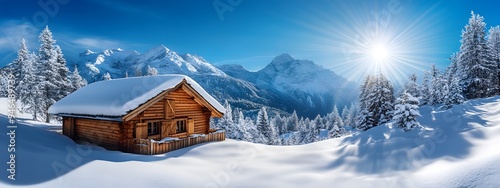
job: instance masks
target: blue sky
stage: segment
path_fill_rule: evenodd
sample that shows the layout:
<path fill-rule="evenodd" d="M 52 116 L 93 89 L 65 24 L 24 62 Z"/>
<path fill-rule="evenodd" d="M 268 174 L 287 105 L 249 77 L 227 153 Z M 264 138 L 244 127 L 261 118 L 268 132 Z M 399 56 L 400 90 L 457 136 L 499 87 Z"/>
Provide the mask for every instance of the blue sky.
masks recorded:
<path fill-rule="evenodd" d="M 459 49 L 461 31 L 467 23 L 471 10 L 485 17 L 487 27 L 500 25 L 500 15 L 495 8 L 499 4 L 494 0 L 324 0 L 205 0 L 145 1 L 91 0 L 87 1 L 71 0 L 22 0 L 12 1 L 2 0 L 0 8 L 0 66 L 14 60 L 21 38 L 26 38 L 31 51 L 38 47 L 37 35 L 45 25 L 49 25 L 57 42 L 69 60 L 85 49 L 96 51 L 112 48 L 132 49 L 142 53 L 161 44 L 180 53 L 191 53 L 200 55 L 213 64 L 240 64 L 251 70 L 260 70 L 276 56 L 283 53 L 289 53 L 295 58 L 311 60 L 348 78 L 358 77 L 369 69 L 373 69 L 371 60 L 365 56 L 374 42 L 386 45 L 392 60 L 391 65 L 376 65 L 384 67 L 396 76 L 402 76 L 428 68 L 435 62 L 442 70 L 448 63 L 447 58 Z M 48 2 L 48 9 L 37 2 Z"/>

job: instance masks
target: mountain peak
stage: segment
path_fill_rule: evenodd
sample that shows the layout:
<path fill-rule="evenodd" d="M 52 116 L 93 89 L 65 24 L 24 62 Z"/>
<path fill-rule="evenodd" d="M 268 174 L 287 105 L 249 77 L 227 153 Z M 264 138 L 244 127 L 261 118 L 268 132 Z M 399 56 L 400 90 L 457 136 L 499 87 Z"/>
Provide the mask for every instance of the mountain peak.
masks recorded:
<path fill-rule="evenodd" d="M 93 54 L 94 54 L 96 53 L 92 51 L 88 49 L 86 50 L 85 51 L 80 53 L 79 55 L 80 57 L 87 56 Z"/>
<path fill-rule="evenodd" d="M 285 53 L 283 54 L 282 54 L 276 57 L 272 60 L 271 64 L 279 64 L 288 62 L 296 60 L 290 55 L 291 54 Z"/>
<path fill-rule="evenodd" d="M 163 45 L 159 45 L 149 50 L 151 52 L 168 52 L 171 50 L 167 48 L 167 47 Z"/>

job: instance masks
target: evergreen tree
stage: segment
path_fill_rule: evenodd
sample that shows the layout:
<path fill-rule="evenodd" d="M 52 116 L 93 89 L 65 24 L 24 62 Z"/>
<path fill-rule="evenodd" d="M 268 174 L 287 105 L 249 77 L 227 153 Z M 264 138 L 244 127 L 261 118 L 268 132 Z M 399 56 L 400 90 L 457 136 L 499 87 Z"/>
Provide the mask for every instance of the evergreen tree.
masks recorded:
<path fill-rule="evenodd" d="M 342 121 L 343 121 L 345 125 L 347 121 L 346 121 L 349 115 L 349 108 L 346 106 L 344 106 L 344 107 L 341 114 Z"/>
<path fill-rule="evenodd" d="M 294 132 L 299 130 L 299 119 L 297 114 L 295 110 L 294 110 L 291 116 L 288 118 L 287 123 L 287 132 Z"/>
<path fill-rule="evenodd" d="M 380 106 L 379 110 L 380 120 L 379 124 L 387 123 L 387 122 L 391 121 L 393 113 L 395 97 L 394 96 L 394 90 L 392 84 L 386 79 L 384 75 L 380 74 L 379 73 L 378 79 L 380 96 L 379 100 Z"/>
<path fill-rule="evenodd" d="M 105 72 L 107 73 L 103 75 L 102 80 L 107 81 L 107 80 L 111 80 L 112 79 L 110 74 L 108 73 L 110 72 Z"/>
<path fill-rule="evenodd" d="M 331 129 L 336 126 L 337 127 L 343 127 L 344 125 L 344 123 L 340 115 L 339 114 L 338 109 L 335 104 L 333 111 L 332 110 L 331 117 L 332 127 L 329 128 L 329 130 L 333 130 Z"/>
<path fill-rule="evenodd" d="M 8 95 L 8 90 L 7 92 L 8 85 L 8 81 L 6 76 L 3 71 L 0 71 L 0 97 L 7 97 Z"/>
<path fill-rule="evenodd" d="M 409 80 L 405 85 L 405 91 L 415 97 L 419 98 L 420 96 L 419 88 L 417 82 L 417 75 L 414 73 L 410 75 Z"/>
<path fill-rule="evenodd" d="M 279 136 L 285 134 L 287 132 L 286 129 L 287 126 L 286 125 L 285 118 L 282 117 L 278 114 L 274 117 L 275 121 L 275 125 L 274 127 L 276 128 L 276 132 L 277 136 Z"/>
<path fill-rule="evenodd" d="M 496 70 L 497 68 L 497 74 L 496 85 L 497 90 L 496 94 L 500 94 L 500 26 L 496 26 L 494 27 L 493 27 L 489 30 L 488 41 L 489 48 L 491 49 L 491 53 L 492 61 L 497 65 Z"/>
<path fill-rule="evenodd" d="M 483 17 L 472 12 L 468 24 L 462 32 L 462 36 L 459 59 L 459 66 L 464 75 L 461 75 L 461 82 L 465 97 L 469 99 L 479 98 L 491 96 L 495 91 L 490 87 L 493 85 L 492 81 L 493 77 L 497 79 L 496 65 L 493 63 L 490 50 L 486 42 L 485 35 L 485 29 L 486 25 Z"/>
<path fill-rule="evenodd" d="M 263 139 L 264 143 L 267 144 L 272 144 L 274 141 L 273 135 L 273 131 L 270 125 L 269 120 L 267 113 L 267 111 L 265 107 L 263 107 L 258 111 L 257 121 L 256 126 L 257 124 L 257 129 Z"/>
<path fill-rule="evenodd" d="M 56 70 L 59 75 L 57 76 L 62 79 L 60 81 L 58 84 L 59 88 L 59 96 L 62 96 L 59 100 L 66 96 L 70 93 L 74 91 L 73 89 L 73 85 L 69 79 L 70 72 L 66 64 L 67 64 L 61 49 L 60 46 L 54 44 L 54 48 L 56 55 L 57 59 L 56 62 Z"/>
<path fill-rule="evenodd" d="M 420 103 L 421 105 L 425 105 L 429 104 L 429 100 L 431 97 L 431 95 L 429 89 L 431 87 L 431 83 L 430 78 L 431 77 L 429 71 L 425 71 L 424 74 L 422 84 L 420 88 L 420 98 L 419 98 L 421 102 Z"/>
<path fill-rule="evenodd" d="M 354 129 L 356 125 L 356 123 L 355 122 L 357 109 L 355 104 L 351 104 L 351 106 L 349 108 L 349 113 L 345 120 L 344 121 L 344 125 L 347 125 Z"/>
<path fill-rule="evenodd" d="M 32 114 L 33 120 L 37 120 L 38 114 L 43 113 L 43 110 L 37 99 L 41 98 L 40 94 L 38 77 L 35 74 L 35 64 L 37 60 L 36 54 L 32 53 L 28 57 L 27 61 L 21 66 L 22 77 L 18 86 L 18 100 L 20 101 L 21 105 L 20 111 L 26 113 Z"/>
<path fill-rule="evenodd" d="M 136 67 L 135 72 L 135 77 L 139 77 L 142 76 L 142 71 L 140 67 Z"/>
<path fill-rule="evenodd" d="M 226 100 L 224 104 L 224 108 L 226 109 L 226 113 L 223 116 L 219 121 L 217 125 L 218 128 L 226 131 L 226 135 L 229 138 L 236 139 L 236 130 L 235 125 L 233 121 L 232 109 L 228 101 Z"/>
<path fill-rule="evenodd" d="M 448 109 L 449 107 L 450 109 L 452 105 L 457 104 L 461 104 L 464 100 L 464 98 L 462 94 L 462 89 L 459 84 L 459 78 L 454 76 L 449 84 L 447 84 L 446 90 L 448 91 L 445 96 L 444 99 L 443 104 L 443 108 Z"/>
<path fill-rule="evenodd" d="M 357 128 L 361 130 L 366 130 L 384 123 L 389 122 L 392 118 L 393 109 L 394 105 L 394 97 L 392 84 L 381 74 L 375 76 L 370 75 L 366 77 L 365 81 L 361 88 L 360 101 L 360 113 L 358 119 Z"/>
<path fill-rule="evenodd" d="M 57 42 L 52 38 L 52 33 L 47 26 L 41 33 L 39 37 L 39 41 L 41 42 L 38 54 L 38 61 L 36 67 L 36 75 L 38 75 L 39 84 L 40 98 L 39 104 L 40 104 L 43 110 L 43 115 L 47 124 L 50 120 L 50 116 L 48 113 L 48 108 L 57 101 L 61 99 L 68 94 L 69 87 L 69 83 L 67 77 L 67 70 L 64 58 L 62 57 L 62 53 L 59 47 L 55 43 Z"/>
<path fill-rule="evenodd" d="M 158 70 L 156 68 L 152 67 L 151 68 L 148 64 L 147 75 L 148 76 L 154 76 L 158 75 Z"/>
<path fill-rule="evenodd" d="M 399 127 L 405 130 L 405 131 L 409 131 L 414 128 L 420 126 L 420 125 L 416 119 L 420 114 L 418 110 L 418 99 L 414 97 L 410 94 L 405 91 L 401 95 L 396 101 L 396 102 L 393 119 L 394 124 Z"/>
<path fill-rule="evenodd" d="M 377 102 L 376 94 L 374 88 L 376 80 L 376 77 L 372 76 L 373 75 L 368 75 L 365 79 L 364 83 L 361 87 L 360 102 L 360 113 L 358 117 L 358 120 L 356 128 L 360 130 L 366 130 L 378 125 L 379 119 L 376 113 L 378 109 Z"/>
<path fill-rule="evenodd" d="M 267 144 L 274 145 L 280 145 L 281 143 L 279 136 L 277 132 L 277 125 L 276 127 L 277 118 L 275 117 L 271 118 L 270 117 L 269 125 L 271 129 L 271 139 L 269 139 L 269 143 Z"/>
<path fill-rule="evenodd" d="M 70 92 L 73 92 L 87 85 L 87 81 L 80 76 L 77 66 L 75 64 L 74 70 L 70 76 L 69 75 L 69 80 L 70 80 L 72 87 L 72 91 Z"/>
<path fill-rule="evenodd" d="M 16 88 L 16 93 L 19 93 L 20 92 L 18 88 L 19 83 L 23 78 L 22 68 L 23 68 L 29 59 L 29 53 L 24 37 L 21 42 L 20 48 L 19 48 L 18 52 L 17 57 L 13 62 L 10 68 L 11 71 L 15 78 L 14 88 Z"/>
<path fill-rule="evenodd" d="M 436 67 L 435 64 L 432 64 L 431 68 L 429 71 L 430 79 L 431 81 L 428 90 L 429 94 L 428 97 L 428 104 L 430 105 L 434 105 L 441 104 L 443 95 L 442 89 L 443 83 L 442 78 L 440 72 Z"/>

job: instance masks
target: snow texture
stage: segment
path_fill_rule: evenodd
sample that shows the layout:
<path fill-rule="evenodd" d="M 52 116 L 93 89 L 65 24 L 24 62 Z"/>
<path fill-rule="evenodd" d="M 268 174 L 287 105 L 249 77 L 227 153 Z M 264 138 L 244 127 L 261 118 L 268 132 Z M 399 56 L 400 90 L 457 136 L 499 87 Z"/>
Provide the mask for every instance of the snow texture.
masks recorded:
<path fill-rule="evenodd" d="M 500 187 L 498 179 L 500 172 L 500 152 L 498 148 L 500 129 L 500 97 L 469 101 L 445 111 L 435 111 L 430 107 L 423 107 L 419 109 L 422 115 L 418 120 L 425 128 L 406 132 L 389 124 L 378 126 L 359 134 L 297 146 L 271 146 L 231 140 L 201 144 L 159 155 L 151 156 L 124 153 L 116 151 L 108 151 L 95 146 L 77 144 L 63 135 L 45 129 L 52 129 L 46 124 L 32 122 L 18 121 L 16 132 L 16 182 L 6 178 L 9 172 L 5 170 L 0 174 L 0 187 L 10 187 L 15 186 L 45 188 L 60 187 L 249 187 L 330 187 L 335 186 L 344 187 Z M 0 143 L 8 143 L 7 129 L 0 129 Z M 0 161 L 8 161 L 8 151 L 4 148 L 0 153 Z M 6 125 L 8 120 L 6 116 L 0 114 L 0 124 Z M 1 107 L 7 106 L 2 102 Z"/>
<path fill-rule="evenodd" d="M 88 115 L 117 117 L 125 115 L 130 111 L 133 110 L 164 91 L 173 88 L 179 84 L 184 80 L 196 91 L 216 109 L 224 114 L 225 110 L 222 105 L 211 96 L 196 82 L 187 76 L 174 74 L 165 74 L 167 75 L 140 77 L 135 77 L 96 82 L 80 89 L 57 102 L 49 108 L 49 113 L 54 114 Z"/>

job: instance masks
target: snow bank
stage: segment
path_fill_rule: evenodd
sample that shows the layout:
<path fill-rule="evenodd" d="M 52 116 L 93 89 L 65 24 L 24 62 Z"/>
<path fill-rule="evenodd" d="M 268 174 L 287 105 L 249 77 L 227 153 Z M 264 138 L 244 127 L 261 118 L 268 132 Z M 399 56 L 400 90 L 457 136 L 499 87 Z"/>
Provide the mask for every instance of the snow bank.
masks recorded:
<path fill-rule="evenodd" d="M 122 116 L 164 91 L 175 87 L 185 79 L 190 86 L 191 86 L 217 110 L 224 113 L 225 111 L 222 105 L 211 96 L 197 83 L 186 75 L 167 74 L 165 75 L 127 78 L 96 82 L 84 87 L 60 100 L 49 108 L 49 113 L 54 114 L 70 114 L 85 115 L 108 116 L 117 117 Z"/>
<path fill-rule="evenodd" d="M 0 187 L 13 184 L 29 187 L 219 187 L 331 187 L 332 185 L 342 187 L 500 187 L 500 151 L 497 146 L 500 141 L 500 96 L 488 99 L 474 100 L 445 111 L 435 111 L 429 107 L 419 108 L 422 115 L 418 120 L 424 128 L 406 132 L 389 124 L 376 127 L 360 134 L 298 146 L 271 146 L 231 140 L 201 144 L 160 155 L 148 156 L 109 151 L 96 147 L 75 144 L 65 136 L 52 132 L 32 127 L 30 123 L 22 122 L 18 124 L 18 147 L 16 151 L 18 176 L 16 181 L 8 181 L 5 169 L 0 175 Z M 6 129 L 0 129 L 0 143 L 6 143 Z M 0 150 L 0 161 L 7 161 L 7 150 Z M 7 121 L 5 116 L 0 116 L 0 122 L 3 126 Z"/>

